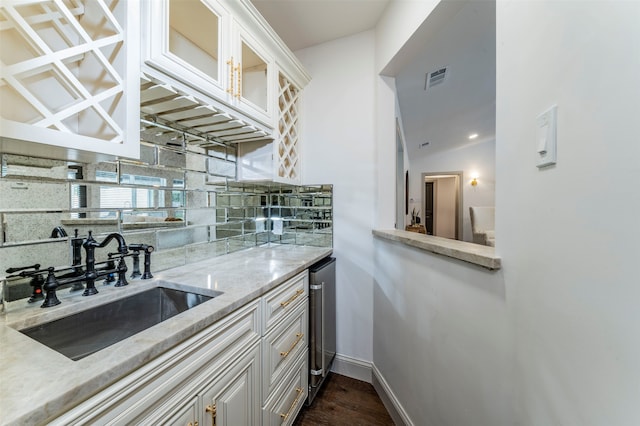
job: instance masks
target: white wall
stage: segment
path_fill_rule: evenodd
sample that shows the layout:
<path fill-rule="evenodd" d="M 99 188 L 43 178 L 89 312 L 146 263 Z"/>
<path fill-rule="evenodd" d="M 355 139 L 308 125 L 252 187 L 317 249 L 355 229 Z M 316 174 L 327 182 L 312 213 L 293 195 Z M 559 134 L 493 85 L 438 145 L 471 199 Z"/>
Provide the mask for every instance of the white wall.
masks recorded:
<path fill-rule="evenodd" d="M 419 426 L 513 426 L 512 338 L 508 319 L 507 294 L 502 272 L 492 272 L 458 261 L 451 260 L 398 244 L 376 239 L 374 243 L 375 284 L 373 290 L 373 360 L 376 373 L 387 385 L 405 421 Z M 389 161 L 395 146 L 395 85 L 392 78 L 379 78 L 377 86 L 377 108 L 376 133 L 378 154 L 377 173 L 377 218 L 375 226 L 379 228 L 393 228 L 393 222 L 389 213 L 389 201 L 393 202 L 394 161 Z M 442 152 L 434 161 L 434 170 L 467 170 L 478 160 L 493 172 L 493 147 L 478 144 L 467 148 L 468 154 Z M 420 10 L 418 2 L 392 2 L 401 8 L 415 6 L 411 17 L 387 14 L 376 30 L 377 40 L 386 40 L 395 29 L 404 28 L 407 22 L 422 22 L 437 3 Z M 411 197 L 421 198 L 419 176 L 424 171 L 429 171 L 430 163 L 412 160 Z M 391 59 L 385 45 L 377 45 L 377 58 Z M 479 167 L 480 180 L 493 184 L 493 176 Z"/>
<path fill-rule="evenodd" d="M 637 142 L 637 106 L 640 102 L 640 54 L 640 2 L 497 2 L 496 238 L 504 269 L 493 273 L 387 241 L 375 240 L 374 331 L 374 364 L 412 424 L 429 426 L 500 425 L 603 425 L 630 426 L 640 424 L 638 405 L 640 390 L 640 345 L 639 224 L 640 199 L 636 185 L 640 180 L 640 146 Z M 558 105 L 558 165 L 542 171 L 535 166 L 535 118 L 553 103 Z"/>
<path fill-rule="evenodd" d="M 375 196 L 376 204 L 374 220 L 374 228 L 380 228 L 393 229 L 396 225 L 395 209 L 396 189 L 395 181 L 390 180 L 389 176 L 395 176 L 396 160 L 396 117 L 400 117 L 398 111 L 395 83 L 395 79 L 391 77 L 376 77 L 375 119 L 376 157 L 376 177 Z M 401 126 L 402 141 L 404 148 L 404 165 L 405 171 L 409 163 L 405 141 Z M 410 215 L 405 217 L 405 224 L 410 223 Z"/>
<path fill-rule="evenodd" d="M 302 106 L 304 111 L 301 137 L 304 141 L 303 162 L 303 183 L 330 183 L 334 185 L 334 254 L 337 259 L 337 319 L 338 323 L 337 348 L 339 354 L 370 362 L 372 358 L 372 334 L 373 240 L 371 232 L 375 213 L 376 159 L 374 115 L 375 106 L 374 53 L 374 35 L 373 30 L 295 52 L 313 78 L 305 89 Z M 394 185 L 393 174 L 389 184 Z M 395 141 L 392 149 L 395 153 Z M 395 156 L 390 160 L 395 163 Z"/>
<path fill-rule="evenodd" d="M 380 73 L 396 57 L 403 46 L 405 46 L 407 41 L 421 25 L 426 17 L 431 13 L 440 2 L 440 0 L 395 0 L 390 2 L 376 27 L 376 58 L 375 67 L 376 73 Z M 411 61 L 411 52 L 402 52 L 403 59 L 395 62 L 396 67 L 401 67 L 400 62 Z M 384 75 L 396 75 L 396 69 L 386 69 Z"/>
<path fill-rule="evenodd" d="M 463 262 L 453 260 L 399 244 L 381 240 L 375 240 L 376 282 L 374 289 L 374 364 L 399 402 L 409 421 L 418 426 L 513 426 L 512 405 L 511 361 L 512 349 L 507 304 L 507 291 L 501 271 L 494 272 Z"/>
<path fill-rule="evenodd" d="M 394 243 L 370 238 L 370 227 L 393 227 L 395 148 L 393 79 L 375 77 L 373 35 L 367 33 L 297 52 L 314 78 L 305 94 L 305 182 L 333 182 L 336 186 L 336 255 L 339 259 L 339 352 L 364 360 L 370 359 L 411 423 L 425 426 L 598 425 L 640 425 L 637 403 L 640 392 L 640 314 L 639 255 L 640 227 L 636 218 L 640 205 L 636 183 L 640 181 L 640 146 L 636 137 L 637 106 L 640 102 L 640 54 L 640 2 L 497 2 L 497 37 L 496 234 L 504 269 L 493 272 Z M 558 166 L 543 170 L 535 168 L 535 117 L 552 103 L 558 103 Z M 485 173 L 479 171 L 481 188 Z"/>
<path fill-rule="evenodd" d="M 469 210 L 469 206 L 495 206 L 495 140 L 491 139 L 468 145 L 458 149 L 438 152 L 434 154 L 420 157 L 415 155 L 411 158 L 410 169 L 410 196 L 414 201 L 416 209 L 421 211 L 421 216 L 424 221 L 424 203 L 422 199 L 422 173 L 429 173 L 463 171 L 462 189 L 463 213 L 463 241 L 472 241 Z M 474 174 L 478 174 L 478 185 L 473 187 L 469 184 Z M 410 210 L 414 207 L 410 206 Z"/>
<path fill-rule="evenodd" d="M 542 1 L 534 2 L 497 2 L 497 185 L 496 236 L 503 263 L 515 343 L 515 383 L 517 391 L 517 417 L 521 425 L 640 425 L 640 269 L 640 223 L 637 216 L 640 209 L 640 145 L 638 141 L 638 106 L 640 102 L 640 2 L 568 2 Z M 535 165 L 535 118 L 553 103 L 558 105 L 558 165 L 547 170 L 538 170 Z"/>
<path fill-rule="evenodd" d="M 375 190 L 376 210 L 374 214 L 375 228 L 393 229 L 396 224 L 395 210 L 396 188 L 394 182 L 388 178 L 396 174 L 395 154 L 396 124 L 395 117 L 400 117 L 394 77 L 405 65 L 412 61 L 421 47 L 421 42 L 411 43 L 411 37 L 417 32 L 424 34 L 431 32 L 421 25 L 441 1 L 437 0 L 394 0 L 388 5 L 375 28 L 375 115 L 376 183 Z M 452 16 L 462 7 L 456 2 L 449 2 L 447 8 L 440 8 L 442 16 Z M 409 167 L 408 151 L 403 133 L 405 169 Z M 410 223 L 410 215 L 406 215 L 404 223 Z M 390 141 L 394 141 L 393 148 Z M 401 122 L 401 133 L 403 127 Z"/>

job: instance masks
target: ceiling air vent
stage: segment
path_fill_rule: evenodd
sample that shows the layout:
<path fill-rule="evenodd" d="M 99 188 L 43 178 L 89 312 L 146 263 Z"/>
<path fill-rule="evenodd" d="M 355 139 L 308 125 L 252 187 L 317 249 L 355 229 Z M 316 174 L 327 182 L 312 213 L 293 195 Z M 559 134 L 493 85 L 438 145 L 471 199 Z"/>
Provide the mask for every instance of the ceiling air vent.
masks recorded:
<path fill-rule="evenodd" d="M 443 83 L 447 74 L 447 68 L 446 67 L 427 73 L 425 77 L 425 84 L 424 91 L 435 86 Z"/>

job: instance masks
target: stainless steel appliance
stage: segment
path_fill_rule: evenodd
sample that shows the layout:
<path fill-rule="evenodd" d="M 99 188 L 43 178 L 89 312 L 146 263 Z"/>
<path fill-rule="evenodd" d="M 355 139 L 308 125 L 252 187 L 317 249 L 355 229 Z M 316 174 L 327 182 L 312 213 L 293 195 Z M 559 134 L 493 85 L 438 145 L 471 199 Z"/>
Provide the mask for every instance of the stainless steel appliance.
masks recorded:
<path fill-rule="evenodd" d="M 335 272 L 336 258 L 328 257 L 310 267 L 310 296 L 309 301 L 310 305 L 309 332 L 310 339 L 309 358 L 309 394 L 307 404 L 311 404 L 315 396 L 330 370 L 336 353 L 336 291 Z"/>

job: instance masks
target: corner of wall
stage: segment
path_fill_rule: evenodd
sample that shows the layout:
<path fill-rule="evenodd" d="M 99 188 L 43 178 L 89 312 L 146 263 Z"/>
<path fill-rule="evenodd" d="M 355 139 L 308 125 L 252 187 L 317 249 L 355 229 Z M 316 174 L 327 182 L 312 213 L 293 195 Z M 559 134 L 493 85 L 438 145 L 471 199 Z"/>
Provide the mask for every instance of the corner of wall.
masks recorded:
<path fill-rule="evenodd" d="M 372 384 L 377 393 L 395 424 L 398 425 L 412 426 L 413 423 L 386 381 L 379 370 L 378 370 L 373 363 L 372 368 Z"/>

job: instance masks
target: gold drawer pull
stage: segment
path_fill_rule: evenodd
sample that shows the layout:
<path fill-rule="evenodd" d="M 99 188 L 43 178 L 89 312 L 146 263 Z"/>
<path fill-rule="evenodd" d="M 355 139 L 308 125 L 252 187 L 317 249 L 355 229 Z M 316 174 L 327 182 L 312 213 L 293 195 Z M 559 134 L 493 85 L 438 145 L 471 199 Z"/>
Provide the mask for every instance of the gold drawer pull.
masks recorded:
<path fill-rule="evenodd" d="M 235 96 L 239 99 L 241 98 L 242 94 L 242 70 L 240 62 L 239 61 L 236 68 L 237 74 L 237 93 Z"/>
<path fill-rule="evenodd" d="M 227 61 L 227 65 L 229 65 L 229 86 L 227 89 L 227 93 L 234 95 L 234 82 L 233 77 L 234 79 L 234 73 L 235 69 L 233 63 L 233 57 L 231 57 L 231 59 Z"/>
<path fill-rule="evenodd" d="M 209 405 L 206 406 L 205 410 L 207 413 L 211 413 L 212 423 L 213 426 L 216 426 L 216 421 L 217 409 L 216 404 L 213 404 L 213 406 Z"/>
<path fill-rule="evenodd" d="M 294 300 L 302 294 L 304 293 L 304 290 L 302 289 L 298 289 L 294 295 L 289 299 L 286 301 L 280 303 L 281 307 L 285 307 L 292 303 Z"/>
<path fill-rule="evenodd" d="M 303 393 L 303 389 L 301 388 L 296 388 L 297 395 L 286 414 L 281 413 L 280 416 L 283 420 L 283 423 L 291 414 L 291 413 L 294 409 Z"/>
<path fill-rule="evenodd" d="M 295 341 L 291 346 L 288 351 L 284 352 L 280 352 L 280 356 L 284 358 L 288 356 L 288 355 L 296 346 L 302 339 L 304 335 L 303 333 L 297 333 L 296 335 L 297 339 Z"/>
<path fill-rule="evenodd" d="M 198 421 L 194 421 L 196 422 L 194 423 L 189 422 L 188 425 L 189 426 L 199 426 L 199 425 Z"/>

